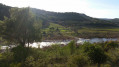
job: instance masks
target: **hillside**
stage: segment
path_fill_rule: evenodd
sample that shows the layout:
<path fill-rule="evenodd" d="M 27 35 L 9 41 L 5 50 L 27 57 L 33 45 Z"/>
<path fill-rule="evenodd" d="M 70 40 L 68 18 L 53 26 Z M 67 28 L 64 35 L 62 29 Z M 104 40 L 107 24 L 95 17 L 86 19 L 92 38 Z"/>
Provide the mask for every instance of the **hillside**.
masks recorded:
<path fill-rule="evenodd" d="M 51 38 L 53 34 L 53 36 L 56 37 L 58 36 L 54 36 L 55 35 L 59 35 L 59 33 L 55 34 L 50 33 L 49 32 L 48 30 L 54 29 L 56 30 L 57 28 L 60 32 L 60 33 L 61 36 L 62 34 L 64 38 L 65 36 L 63 35 L 71 36 L 81 37 L 86 38 L 99 37 L 103 38 L 101 37 L 108 37 L 106 38 L 115 37 L 119 37 L 117 34 L 119 33 L 119 24 L 118 19 L 114 19 L 106 20 L 108 19 L 104 20 L 106 19 L 94 18 L 90 17 L 84 14 L 72 12 L 67 12 L 63 13 L 57 12 L 52 12 L 38 9 L 34 8 L 31 8 L 31 11 L 35 14 L 36 18 L 37 20 L 37 18 L 41 20 L 42 20 L 42 33 L 46 32 L 45 33 L 48 35 L 44 37 L 46 37 L 50 35 L 51 34 Z M 0 5 L 0 20 L 4 20 L 4 16 L 9 17 L 9 12 L 10 8 L 15 8 L 13 7 L 8 6 L 1 4 Z"/>
<path fill-rule="evenodd" d="M 62 25 L 68 27 L 76 28 L 89 27 L 98 27 L 96 28 L 105 27 L 109 28 L 112 27 L 118 27 L 119 25 L 116 23 L 114 22 L 118 22 L 117 21 L 113 21 L 101 20 L 97 18 L 93 18 L 88 16 L 84 14 L 72 12 L 60 13 L 47 11 L 34 8 L 31 8 L 32 12 L 39 18 L 43 20 L 43 26 L 47 27 L 49 22 L 54 22 L 54 23 Z M 9 9 L 12 7 L 8 6 L 5 6 L 7 5 L 0 4 L 0 10 L 1 8 L 0 13 L 0 20 L 3 20 L 4 19 L 4 15 L 5 16 L 9 17 Z M 113 18 L 112 20 L 114 20 Z M 111 23 L 112 21 L 113 23 Z"/>
<path fill-rule="evenodd" d="M 35 14 L 42 19 L 46 21 L 46 22 L 51 21 L 58 24 L 68 27 L 77 28 L 88 27 L 92 27 L 96 28 L 94 27 L 98 28 L 102 27 L 107 28 L 118 27 L 119 25 L 118 25 L 114 22 L 113 21 L 101 20 L 97 18 L 93 18 L 88 16 L 84 14 L 77 13 L 71 12 L 61 13 L 51 12 L 38 9 L 32 8 L 32 10 L 34 13 Z"/>
<path fill-rule="evenodd" d="M 43 0 L 45 1 L 37 0 L 0 0 L 0 63 L 0 67 L 119 67 L 119 18 L 112 19 L 106 18 L 94 18 L 94 16 L 97 17 L 119 17 L 118 11 L 119 1 L 109 1 L 100 0 L 102 1 L 86 0 L 58 0 Z M 54 9 L 54 11 L 65 11 L 63 10 L 74 11 L 82 12 L 87 13 L 85 14 L 79 13 L 73 12 L 57 12 L 47 11 L 35 8 L 27 7 L 22 7 L 25 6 L 29 6 L 40 7 L 43 9 Z M 8 5 L 13 5 L 11 6 L 7 6 L 1 3 L 5 3 Z M 13 6 L 18 6 L 16 7 L 11 7 Z M 87 14 L 91 15 L 90 16 L 86 15 Z M 20 7 L 22 8 L 17 8 Z"/>

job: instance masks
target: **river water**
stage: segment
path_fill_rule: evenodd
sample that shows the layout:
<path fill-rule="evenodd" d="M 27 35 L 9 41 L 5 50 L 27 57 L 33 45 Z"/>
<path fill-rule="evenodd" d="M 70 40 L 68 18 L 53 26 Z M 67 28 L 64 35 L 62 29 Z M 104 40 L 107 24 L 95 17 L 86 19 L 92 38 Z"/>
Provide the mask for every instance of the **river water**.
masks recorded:
<path fill-rule="evenodd" d="M 99 43 L 101 42 L 112 41 L 118 41 L 119 39 L 117 38 L 94 38 L 88 39 L 81 38 L 77 39 L 76 43 L 79 44 L 83 44 L 85 42 L 96 43 L 100 42 Z M 66 45 L 72 40 L 66 40 L 64 41 L 57 41 L 43 42 L 35 42 L 29 45 L 31 47 L 37 48 L 40 47 L 41 48 L 45 46 L 49 46 L 53 44 L 62 44 Z M 7 46 L 1 46 L 1 49 L 6 49 L 6 47 L 10 48 Z M 25 45 L 28 46 L 28 44 Z"/>
<path fill-rule="evenodd" d="M 112 41 L 118 41 L 118 38 L 94 38 L 88 39 L 80 38 L 75 42 L 78 44 L 83 44 L 85 42 L 96 43 L 100 42 L 99 43 L 101 42 Z M 44 46 L 49 46 L 53 44 L 64 44 L 64 45 L 68 44 L 71 40 L 66 40 L 68 41 L 59 41 L 45 42 L 37 42 L 30 44 L 31 47 L 35 47 L 36 48 L 40 47 L 41 48 Z"/>

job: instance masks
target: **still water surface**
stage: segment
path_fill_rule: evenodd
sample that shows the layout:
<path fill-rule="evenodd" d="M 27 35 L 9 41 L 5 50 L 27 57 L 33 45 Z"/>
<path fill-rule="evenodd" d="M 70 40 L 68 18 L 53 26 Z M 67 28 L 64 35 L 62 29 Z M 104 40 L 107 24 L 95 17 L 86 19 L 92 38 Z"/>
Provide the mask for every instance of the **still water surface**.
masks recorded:
<path fill-rule="evenodd" d="M 96 43 L 100 42 L 99 43 L 101 42 L 112 41 L 118 41 L 118 38 L 94 38 L 88 39 L 80 38 L 75 42 L 78 44 L 83 44 L 85 42 Z M 49 46 L 53 44 L 64 44 L 64 45 L 68 44 L 71 40 L 66 40 L 68 41 L 59 41 L 45 42 L 39 42 L 35 43 L 37 42 L 30 44 L 31 47 L 35 47 L 38 48 L 38 47 L 42 48 L 44 46 Z"/>
<path fill-rule="evenodd" d="M 88 39 L 80 38 L 75 42 L 78 44 L 83 44 L 85 42 L 96 43 L 100 42 L 99 43 L 101 42 L 112 41 L 118 41 L 119 39 L 117 38 L 94 38 Z M 64 41 L 57 41 L 43 42 L 36 42 L 29 45 L 31 47 L 37 48 L 40 47 L 41 48 L 45 46 L 49 46 L 53 44 L 62 44 L 66 45 L 72 40 L 66 40 Z M 7 46 L 1 46 L 1 49 L 6 49 L 7 47 L 10 48 Z M 14 45 L 10 47 L 16 47 Z M 26 46 L 28 45 L 27 43 Z"/>

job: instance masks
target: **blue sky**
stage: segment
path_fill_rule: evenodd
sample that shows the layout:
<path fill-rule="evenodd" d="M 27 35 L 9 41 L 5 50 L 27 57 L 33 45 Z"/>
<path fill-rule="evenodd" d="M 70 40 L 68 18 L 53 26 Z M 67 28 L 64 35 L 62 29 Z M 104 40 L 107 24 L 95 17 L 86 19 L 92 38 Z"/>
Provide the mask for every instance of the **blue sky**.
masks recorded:
<path fill-rule="evenodd" d="M 0 0 L 0 4 L 1 3 L 11 6 L 20 7 L 28 7 L 28 6 L 40 9 L 43 9 L 48 11 L 63 12 L 74 12 L 83 13 L 89 16 L 99 18 L 119 18 L 119 0 Z"/>

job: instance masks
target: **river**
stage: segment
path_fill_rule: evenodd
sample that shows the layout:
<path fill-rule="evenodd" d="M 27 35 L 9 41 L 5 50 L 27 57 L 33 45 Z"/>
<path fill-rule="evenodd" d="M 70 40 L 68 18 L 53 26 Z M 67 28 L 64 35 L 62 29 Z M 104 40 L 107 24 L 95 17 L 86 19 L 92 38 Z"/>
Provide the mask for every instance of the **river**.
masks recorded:
<path fill-rule="evenodd" d="M 99 43 L 101 42 L 112 41 L 118 41 L 118 38 L 94 38 L 88 39 L 80 38 L 75 42 L 78 44 L 83 44 L 85 42 L 96 43 L 100 42 Z M 66 45 L 72 40 L 67 40 L 63 41 L 59 41 L 45 42 L 36 42 L 29 45 L 32 47 L 38 48 L 38 47 L 42 48 L 44 46 L 49 46 L 53 44 L 62 44 Z"/>
<path fill-rule="evenodd" d="M 83 44 L 85 42 L 96 43 L 100 42 L 99 43 L 101 42 L 112 41 L 118 41 L 119 39 L 117 38 L 92 38 L 90 39 L 78 38 L 76 42 L 78 44 Z M 67 45 L 71 40 L 58 41 L 57 39 L 57 41 L 43 42 L 35 42 L 30 44 L 29 46 L 31 47 L 38 48 L 38 47 L 43 48 L 45 46 L 49 46 L 53 44 L 62 44 Z M 7 46 L 1 46 L 1 49 L 6 49 L 7 47 L 10 48 Z M 25 45 L 28 46 L 28 44 Z M 14 45 L 13 46 L 14 48 Z M 12 47 L 12 46 L 11 45 L 11 47 Z"/>

